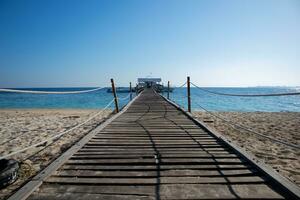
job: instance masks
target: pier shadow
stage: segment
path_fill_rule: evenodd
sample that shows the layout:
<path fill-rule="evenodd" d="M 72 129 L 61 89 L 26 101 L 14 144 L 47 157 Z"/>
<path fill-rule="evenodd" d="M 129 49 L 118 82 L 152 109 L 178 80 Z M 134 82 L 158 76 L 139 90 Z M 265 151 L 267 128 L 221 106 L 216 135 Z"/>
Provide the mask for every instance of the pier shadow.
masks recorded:
<path fill-rule="evenodd" d="M 145 132 L 149 138 L 152 147 L 155 153 L 153 156 L 154 156 L 156 169 L 156 176 L 155 193 L 155 198 L 156 200 L 160 200 L 160 186 L 161 182 L 160 177 L 161 177 L 160 173 L 161 169 L 160 165 L 161 161 L 161 155 L 150 132 L 149 131 L 144 125 L 140 123 L 142 118 L 148 114 L 150 112 L 151 108 L 148 104 L 144 103 L 143 104 L 147 106 L 147 110 L 136 120 L 134 122 L 142 128 Z"/>
<path fill-rule="evenodd" d="M 203 146 L 195 137 L 190 134 L 188 130 L 187 130 L 179 124 L 173 120 L 168 118 L 167 116 L 167 112 L 168 110 L 165 104 L 163 104 L 164 108 L 164 115 L 161 117 L 163 118 L 170 122 L 177 127 L 186 133 L 191 139 L 192 140 L 197 144 L 198 144 L 199 148 L 203 151 L 207 153 L 207 154 L 211 156 L 212 160 L 216 163 L 215 165 L 217 168 L 217 170 L 220 175 L 228 184 L 226 184 L 226 185 L 233 196 L 237 199 L 241 199 L 241 198 L 234 190 L 230 183 L 230 181 L 226 175 L 224 174 L 219 165 L 217 159 L 216 159 L 214 154 L 211 153 L 207 150 Z M 223 144 L 220 144 L 220 142 L 217 138 L 216 143 L 223 146 Z"/>
<path fill-rule="evenodd" d="M 156 200 L 160 200 L 160 186 L 161 182 L 160 177 L 161 177 L 160 173 L 161 169 L 160 165 L 161 161 L 161 155 L 158 149 L 157 148 L 155 143 L 149 131 L 143 125 L 138 122 L 135 122 L 142 127 L 147 134 L 151 143 L 153 149 L 155 153 L 154 156 L 156 168 L 156 177 L 155 194 L 155 198 Z"/>

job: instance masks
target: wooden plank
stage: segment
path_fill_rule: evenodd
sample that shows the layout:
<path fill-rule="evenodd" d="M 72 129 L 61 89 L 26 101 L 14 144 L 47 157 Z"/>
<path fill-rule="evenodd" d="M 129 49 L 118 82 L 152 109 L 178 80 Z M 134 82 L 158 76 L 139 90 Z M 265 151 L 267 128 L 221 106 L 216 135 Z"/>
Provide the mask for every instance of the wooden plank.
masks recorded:
<path fill-rule="evenodd" d="M 130 153 L 130 152 L 134 153 L 134 152 L 138 153 L 142 152 L 146 153 L 151 152 L 153 155 L 157 152 L 152 148 L 109 148 L 105 147 L 107 148 L 81 148 L 80 152 L 106 152 L 117 153 L 121 151 Z M 197 147 L 199 148 L 171 148 L 159 149 L 160 154 L 175 152 L 179 153 L 184 152 L 200 152 L 198 153 L 206 152 L 212 154 L 219 153 L 232 152 L 224 149 L 205 149 L 201 148 Z"/>
<path fill-rule="evenodd" d="M 251 184 L 231 185 L 223 184 L 225 185 L 208 184 L 210 185 L 198 184 L 168 184 L 160 186 L 160 197 L 163 199 L 271 199 L 284 199 L 282 196 L 275 192 L 271 188 L 264 184 Z"/>
<path fill-rule="evenodd" d="M 110 142 L 112 143 L 104 142 L 90 142 L 88 143 L 83 147 L 88 148 L 100 148 L 109 147 L 107 148 L 115 147 L 126 148 L 143 147 L 148 148 L 146 147 L 153 148 L 153 146 L 154 146 L 158 148 L 183 148 L 193 148 L 191 147 L 200 148 L 212 148 L 216 149 L 216 148 L 220 149 L 224 149 L 222 145 L 214 143 L 212 144 L 197 144 L 199 143 L 193 141 L 184 143 L 181 142 L 177 143 L 174 142 L 160 143 L 152 141 L 147 142 L 149 143 L 142 143 L 120 142 Z"/>
<path fill-rule="evenodd" d="M 200 170 L 182 169 L 180 170 L 176 169 L 174 170 L 164 170 L 160 172 L 159 171 L 159 176 L 162 177 L 182 177 L 186 176 L 189 177 L 193 176 L 210 177 L 220 177 L 245 176 L 256 175 L 257 171 L 253 170 L 246 169 L 240 170 Z M 157 177 L 158 172 L 156 171 L 105 171 L 83 170 L 60 170 L 62 171 L 57 171 L 53 173 L 53 176 L 76 177 Z"/>
<path fill-rule="evenodd" d="M 118 177 L 114 178 L 110 177 L 111 178 L 103 178 L 99 177 L 95 178 L 89 178 L 67 177 L 59 177 L 51 176 L 44 181 L 48 183 L 67 184 L 78 184 L 101 185 L 108 185 L 112 184 L 125 185 L 153 185 L 158 183 L 163 184 L 230 184 L 247 184 L 251 183 L 260 184 L 266 182 L 262 178 L 258 176 L 240 177 L 225 177 L 227 178 L 221 177 L 159 177 L 159 181 L 157 178 L 122 178 Z"/>
<path fill-rule="evenodd" d="M 243 163 L 245 162 L 239 159 L 227 158 L 223 159 L 207 158 L 161 158 L 160 160 L 160 164 L 174 164 L 178 163 L 191 164 L 189 163 L 196 164 L 238 164 Z M 94 158 L 88 159 L 79 159 L 73 158 L 69 160 L 65 163 L 72 164 L 84 164 L 82 165 L 90 164 L 101 164 L 105 163 L 106 164 L 119 164 L 123 163 L 138 164 L 148 164 L 155 163 L 157 159 L 153 158 L 152 159 L 148 158 L 144 158 L 136 159 L 132 158 L 124 159 L 113 159 L 115 158 L 107 159 L 98 159 Z"/>
<path fill-rule="evenodd" d="M 121 159 L 121 158 L 125 159 L 136 158 L 152 158 L 155 156 L 152 154 L 147 154 L 149 155 L 141 154 L 129 154 L 131 155 L 125 154 L 113 154 L 115 155 L 109 154 L 104 155 L 102 154 L 94 154 L 89 153 L 87 154 L 75 154 L 69 159 L 113 159 L 117 158 Z M 215 155 L 215 156 L 208 154 L 198 155 L 200 154 L 174 154 L 168 155 L 164 154 L 159 157 L 161 158 L 205 158 L 214 158 L 218 159 L 223 158 L 238 158 L 237 155 L 231 154 L 227 155 Z"/>
<path fill-rule="evenodd" d="M 112 194 L 114 195 L 108 194 L 104 194 L 84 193 L 67 193 L 69 192 L 63 193 L 48 193 L 38 192 L 40 193 L 35 193 L 28 198 L 31 200 L 42 200 L 40 199 L 47 200 L 59 199 L 64 200 L 75 200 L 79 199 L 96 200 L 133 200 L 131 199 L 140 200 L 154 200 L 154 197 L 139 195 L 128 195 Z"/>
<path fill-rule="evenodd" d="M 146 195 L 151 196 L 155 194 L 155 186 L 151 186 L 147 185 L 141 186 L 136 185 L 134 186 L 123 185 L 121 186 L 111 185 L 107 186 L 103 185 L 104 186 L 86 185 L 67 185 L 69 184 L 60 185 L 48 183 L 46 183 L 41 186 L 41 190 L 45 193 L 65 193 L 66 191 L 69 193 L 81 193 L 102 194 L 117 194 L 138 195 Z"/>
<path fill-rule="evenodd" d="M 151 157 L 151 158 L 155 156 L 155 152 L 154 151 L 150 152 L 130 152 L 132 151 L 126 152 L 109 152 L 87 151 L 78 151 L 77 153 L 72 155 L 72 157 L 76 157 L 93 156 L 101 158 L 109 158 L 120 157 L 124 158 L 129 157 L 139 157 L 146 158 Z M 228 153 L 229 152 L 217 152 L 213 154 L 210 154 L 206 152 L 197 152 L 191 151 L 189 152 L 168 152 L 161 154 L 160 153 L 160 158 L 213 158 L 211 157 L 218 158 L 240 158 L 237 155 Z"/>
<path fill-rule="evenodd" d="M 82 165 L 66 164 L 61 167 L 61 169 L 68 170 L 157 170 L 157 166 L 156 164 L 150 165 Z M 227 169 L 232 170 L 249 169 L 253 168 L 249 165 L 243 164 L 238 164 L 234 165 L 230 164 L 226 165 L 225 164 L 219 165 L 213 164 L 207 165 L 209 164 L 197 165 L 183 165 L 185 164 L 179 165 L 174 164 L 170 165 L 159 165 L 159 169 L 161 170 L 178 169 L 176 170 L 183 169 L 187 169 L 208 170 L 213 170 L 211 169 L 219 170 L 223 170 Z"/>
<path fill-rule="evenodd" d="M 128 150 L 145 151 L 155 151 L 155 149 L 151 146 L 147 147 L 137 146 L 113 146 L 85 146 L 81 149 L 84 150 L 97 150 L 102 151 L 100 150 L 113 151 L 124 151 Z M 214 148 L 206 147 L 202 147 L 202 148 L 198 146 L 191 147 L 187 146 L 165 146 L 163 147 L 157 146 L 156 149 L 157 150 L 162 153 L 166 151 L 178 151 L 178 152 L 187 150 L 194 151 L 201 151 L 199 150 L 212 152 L 217 151 L 226 151 L 229 149 L 221 147 L 219 148 L 212 147 Z"/>
<path fill-rule="evenodd" d="M 43 193 L 51 194 L 66 193 L 67 190 L 69 194 L 74 194 L 72 199 L 76 199 L 76 197 L 82 197 L 79 193 L 87 194 L 109 194 L 114 195 L 119 194 L 152 196 L 153 198 L 157 199 L 157 195 L 159 195 L 160 199 L 238 199 L 236 198 L 245 199 L 283 199 L 283 197 L 275 192 L 269 187 L 263 184 L 239 185 L 227 185 L 211 184 L 208 186 L 204 184 L 167 184 L 161 185 L 159 189 L 159 193 L 156 192 L 155 186 L 115 186 L 111 185 L 107 186 L 74 185 L 67 185 L 55 186 L 52 184 L 46 184 L 42 187 Z M 99 196 L 102 198 L 104 196 Z"/>
<path fill-rule="evenodd" d="M 167 145 L 176 145 L 185 144 L 183 145 L 190 144 L 205 145 L 209 146 L 221 144 L 223 144 L 215 141 L 203 141 L 185 140 L 155 140 L 154 138 L 152 142 L 150 139 L 146 140 L 118 140 L 120 139 L 101 140 L 99 141 L 91 139 L 87 144 L 88 145 L 100 145 L 109 143 L 107 144 L 111 145 L 119 145 L 123 144 L 128 145 L 138 145 L 136 144 L 143 145 L 148 145 L 153 143 L 154 141 L 155 145 L 158 145 L 164 144 Z"/>

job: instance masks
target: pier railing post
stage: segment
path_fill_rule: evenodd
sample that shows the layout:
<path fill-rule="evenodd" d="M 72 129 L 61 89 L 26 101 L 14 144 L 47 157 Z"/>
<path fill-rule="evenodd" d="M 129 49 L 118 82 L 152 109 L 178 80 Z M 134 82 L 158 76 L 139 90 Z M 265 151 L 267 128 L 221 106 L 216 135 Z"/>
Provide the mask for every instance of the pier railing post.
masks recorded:
<path fill-rule="evenodd" d="M 170 81 L 168 81 L 168 86 L 167 95 L 167 99 L 169 99 L 170 85 Z"/>
<path fill-rule="evenodd" d="M 115 87 L 114 81 L 115 80 L 111 79 L 112 91 L 114 96 L 115 108 L 117 114 L 119 112 L 118 101 L 118 100 Z"/>
<path fill-rule="evenodd" d="M 190 84 L 190 78 L 188 75 L 187 80 L 187 92 L 188 106 L 188 112 L 191 112 L 191 99 Z"/>
<path fill-rule="evenodd" d="M 130 89 L 129 87 L 130 91 L 130 102 L 132 99 L 132 83 L 130 81 Z"/>

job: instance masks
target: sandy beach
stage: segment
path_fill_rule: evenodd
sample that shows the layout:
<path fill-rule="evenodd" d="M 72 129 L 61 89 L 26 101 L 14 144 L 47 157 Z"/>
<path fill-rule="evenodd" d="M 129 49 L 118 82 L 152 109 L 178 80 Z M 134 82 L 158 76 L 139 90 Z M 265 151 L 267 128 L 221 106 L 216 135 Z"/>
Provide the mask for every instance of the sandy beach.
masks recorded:
<path fill-rule="evenodd" d="M 84 110 L 62 109 L 2 109 L 0 112 L 0 155 L 5 155 L 17 150 L 21 149 L 54 136 L 61 132 L 69 129 L 76 125 L 85 121 L 91 116 L 96 114 L 100 110 Z M 0 191 L 0 199 L 4 199 L 15 190 L 27 181 L 45 167 L 58 156 L 100 123 L 112 112 L 108 110 L 106 110 L 88 123 L 70 132 L 63 136 L 58 140 L 27 151 L 23 153 L 13 156 L 16 160 L 20 161 L 21 166 L 18 180 L 13 184 L 1 190 Z"/>
<path fill-rule="evenodd" d="M 247 151 L 254 155 L 262 161 L 270 166 L 286 178 L 300 186 L 300 151 L 280 144 L 274 143 L 268 140 L 245 131 L 237 131 L 220 119 L 217 119 L 209 114 L 204 112 L 194 112 L 193 115 L 204 122 L 208 125 L 216 130 L 221 134 Z M 215 113 L 232 121 L 251 128 L 257 132 L 266 134 L 271 137 L 299 145 L 300 143 L 300 112 L 217 112 Z"/>

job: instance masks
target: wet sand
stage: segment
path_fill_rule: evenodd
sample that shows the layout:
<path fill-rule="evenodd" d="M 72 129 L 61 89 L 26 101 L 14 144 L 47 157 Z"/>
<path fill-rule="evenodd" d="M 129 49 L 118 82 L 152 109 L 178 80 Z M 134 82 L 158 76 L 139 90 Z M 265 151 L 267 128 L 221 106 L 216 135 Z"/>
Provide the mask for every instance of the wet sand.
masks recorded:
<path fill-rule="evenodd" d="M 236 143 L 236 144 L 254 155 L 259 159 L 270 166 L 286 178 L 300 186 L 300 150 L 275 143 L 244 130 L 238 131 L 226 124 L 223 120 L 213 117 L 209 114 L 204 112 L 195 112 L 192 114 L 217 131 L 231 141 Z M 215 113 L 229 120 L 251 128 L 257 132 L 265 134 L 274 138 L 282 140 L 290 143 L 300 145 L 300 112 L 245 112 L 247 113 L 239 112 L 215 112 Z"/>
<path fill-rule="evenodd" d="M 2 109 L 0 112 L 0 155 L 6 155 L 12 152 L 23 148 L 52 137 L 85 121 L 90 117 L 96 114 L 100 110 L 84 110 L 62 109 L 25 109 L 19 110 Z M 40 147 L 31 149 L 23 153 L 11 157 L 21 162 L 20 163 L 19 179 L 15 183 L 5 188 L 0 190 L 0 199 L 4 199 L 50 163 L 52 161 L 65 151 L 77 141 L 84 136 L 91 130 L 103 121 L 112 111 L 106 110 L 88 123 L 64 135 L 59 140 L 42 145 Z"/>

